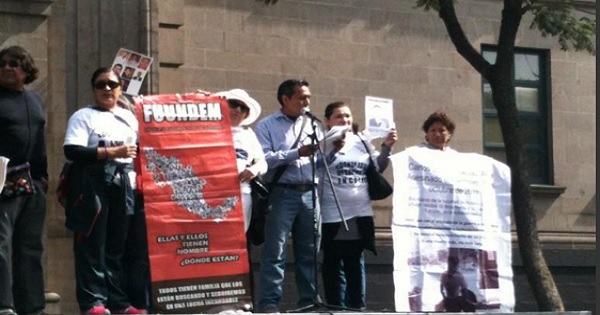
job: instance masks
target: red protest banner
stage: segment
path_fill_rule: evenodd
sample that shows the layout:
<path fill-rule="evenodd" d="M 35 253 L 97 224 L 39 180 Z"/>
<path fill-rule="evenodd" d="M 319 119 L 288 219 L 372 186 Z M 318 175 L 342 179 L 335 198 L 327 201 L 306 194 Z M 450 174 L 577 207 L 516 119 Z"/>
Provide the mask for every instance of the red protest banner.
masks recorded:
<path fill-rule="evenodd" d="M 251 292 L 248 260 L 236 161 L 232 138 L 227 105 L 224 99 L 199 94 L 139 96 L 136 100 L 136 110 L 140 126 L 139 131 L 141 167 L 152 284 L 152 299 L 154 311 L 158 313 L 214 313 L 224 310 L 234 310 L 246 308 L 251 304 Z"/>

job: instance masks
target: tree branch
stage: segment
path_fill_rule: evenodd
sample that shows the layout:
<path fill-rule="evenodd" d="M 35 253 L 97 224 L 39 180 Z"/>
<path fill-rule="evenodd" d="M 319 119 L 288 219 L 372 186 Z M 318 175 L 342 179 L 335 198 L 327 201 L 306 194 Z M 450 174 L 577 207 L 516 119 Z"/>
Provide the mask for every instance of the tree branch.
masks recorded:
<path fill-rule="evenodd" d="M 522 17 L 521 0 L 504 0 L 504 6 L 502 12 L 502 18 L 498 42 L 498 47 L 496 61 L 497 68 L 505 70 L 496 73 L 493 79 L 508 82 L 506 77 L 512 77 L 511 69 L 513 68 L 515 39 L 521 22 Z"/>
<path fill-rule="evenodd" d="M 273 4 L 273 5 L 277 3 L 278 0 L 256 0 L 256 2 L 263 2 L 267 5 Z"/>
<path fill-rule="evenodd" d="M 490 65 L 482 56 L 471 44 L 467 38 L 457 18 L 453 2 L 452 0 L 439 0 L 440 8 L 439 15 L 445 25 L 451 40 L 459 54 L 478 72 L 485 78 L 489 80 L 490 70 Z"/>

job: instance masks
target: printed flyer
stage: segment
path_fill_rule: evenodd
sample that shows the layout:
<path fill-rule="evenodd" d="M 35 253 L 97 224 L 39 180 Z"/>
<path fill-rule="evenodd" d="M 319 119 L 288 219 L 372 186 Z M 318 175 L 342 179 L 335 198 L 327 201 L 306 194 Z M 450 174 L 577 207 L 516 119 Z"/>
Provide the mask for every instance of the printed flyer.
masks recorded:
<path fill-rule="evenodd" d="M 395 123 L 393 119 L 393 100 L 391 99 L 371 96 L 365 96 L 365 118 L 366 134 L 370 139 L 385 138 L 393 127 L 395 129 Z"/>
<path fill-rule="evenodd" d="M 124 48 L 120 48 L 116 55 L 111 67 L 115 71 L 121 76 L 121 84 L 123 93 L 134 96 L 134 95 L 138 95 L 143 81 L 150 68 L 153 58 L 149 56 L 133 51 Z"/>
<path fill-rule="evenodd" d="M 158 95 L 135 98 L 137 115 L 140 125 L 140 157 L 152 283 L 152 302 L 156 313 L 216 313 L 226 310 L 241 310 L 252 306 L 248 259 L 235 154 L 231 133 L 227 104 L 222 98 L 195 94 Z"/>
<path fill-rule="evenodd" d="M 447 152 L 416 146 L 391 156 L 394 173 L 394 187 L 392 229 L 394 245 L 394 275 L 396 312 L 512 312 L 515 304 L 511 258 L 512 251 L 510 226 L 511 197 L 510 190 L 510 169 L 504 164 L 483 155 L 472 153 Z"/>

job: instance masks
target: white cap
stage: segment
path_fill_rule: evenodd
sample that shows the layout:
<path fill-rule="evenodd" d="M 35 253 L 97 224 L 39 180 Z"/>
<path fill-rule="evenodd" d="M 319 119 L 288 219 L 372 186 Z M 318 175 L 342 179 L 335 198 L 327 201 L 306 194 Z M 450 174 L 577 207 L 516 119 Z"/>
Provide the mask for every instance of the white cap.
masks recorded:
<path fill-rule="evenodd" d="M 233 89 L 228 91 L 223 91 L 213 94 L 216 96 L 223 96 L 227 99 L 236 100 L 241 102 L 245 104 L 249 108 L 249 112 L 247 117 L 239 125 L 246 126 L 251 124 L 261 115 L 261 107 L 259 103 L 248 94 L 245 90 L 239 89 Z"/>

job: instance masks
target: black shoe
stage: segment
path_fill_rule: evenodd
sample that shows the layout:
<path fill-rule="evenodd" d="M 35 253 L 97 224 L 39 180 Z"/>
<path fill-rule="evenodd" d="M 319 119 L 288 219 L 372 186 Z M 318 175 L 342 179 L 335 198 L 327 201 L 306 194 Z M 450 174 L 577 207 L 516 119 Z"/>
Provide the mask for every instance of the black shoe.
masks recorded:
<path fill-rule="evenodd" d="M 279 308 L 275 305 L 269 305 L 261 309 L 259 313 L 280 313 Z"/>

